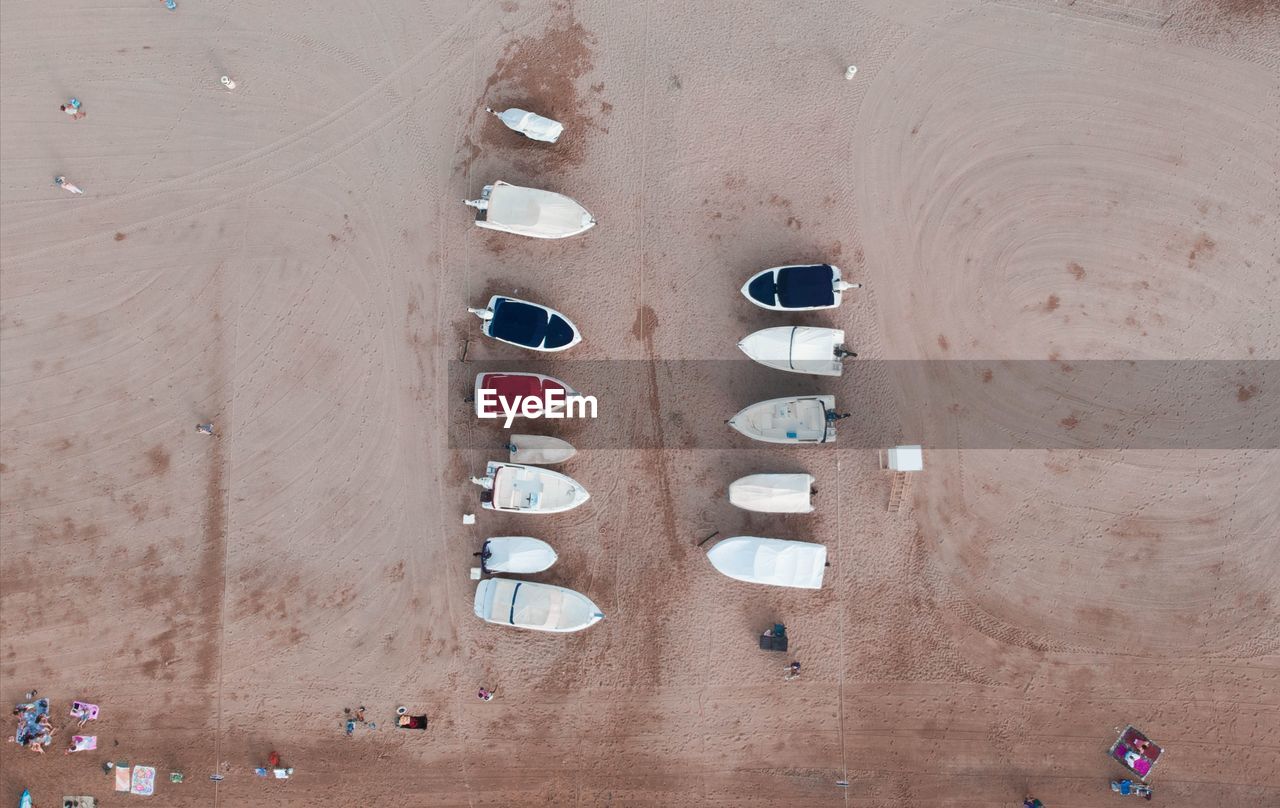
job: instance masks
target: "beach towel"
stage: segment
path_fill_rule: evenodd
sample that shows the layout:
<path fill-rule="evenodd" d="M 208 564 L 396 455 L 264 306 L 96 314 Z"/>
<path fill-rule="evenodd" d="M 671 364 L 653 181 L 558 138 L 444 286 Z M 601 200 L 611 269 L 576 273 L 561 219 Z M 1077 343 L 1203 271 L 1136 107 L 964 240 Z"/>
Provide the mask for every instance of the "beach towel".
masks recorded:
<path fill-rule="evenodd" d="M 131 788 L 131 771 L 130 767 L 124 766 L 116 766 L 115 771 L 115 791 L 120 792 L 129 792 Z"/>
<path fill-rule="evenodd" d="M 99 713 L 99 709 L 98 705 L 91 704 L 73 700 L 70 712 L 71 717 L 81 720 L 97 720 Z"/>
<path fill-rule="evenodd" d="M 146 766 L 134 766 L 132 774 L 131 793 L 139 795 L 152 795 L 154 792 L 155 780 L 155 768 Z"/>
<path fill-rule="evenodd" d="M 39 722 L 40 717 L 49 714 L 49 703 L 47 699 L 41 699 L 34 702 L 19 704 L 15 706 L 20 710 L 18 725 L 14 738 L 18 744 L 25 745 L 34 740 L 41 745 L 48 745 L 51 740 Z"/>
<path fill-rule="evenodd" d="M 93 750 L 97 748 L 97 736 L 88 736 L 74 735 L 72 738 L 72 748 L 69 750 L 73 752 Z"/>

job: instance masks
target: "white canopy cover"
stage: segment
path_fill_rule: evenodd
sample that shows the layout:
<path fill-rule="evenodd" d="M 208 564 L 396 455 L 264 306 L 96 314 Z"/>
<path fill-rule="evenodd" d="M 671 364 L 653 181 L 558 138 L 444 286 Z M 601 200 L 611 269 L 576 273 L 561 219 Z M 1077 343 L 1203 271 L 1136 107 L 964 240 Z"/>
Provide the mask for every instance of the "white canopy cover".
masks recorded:
<path fill-rule="evenodd" d="M 479 582 L 473 604 L 475 615 L 488 622 L 541 631 L 564 633 L 579 631 L 599 622 L 604 616 L 600 609 L 587 597 L 573 590 L 547 584 L 499 578 L 493 578 Z"/>
<path fill-rule="evenodd" d="M 757 474 L 741 478 L 729 486 L 729 499 L 733 505 L 747 510 L 771 513 L 811 513 L 814 509 L 809 499 L 814 477 L 808 474 Z"/>
<path fill-rule="evenodd" d="M 518 186 L 499 181 L 485 189 L 485 206 L 478 209 L 477 226 L 535 238 L 556 239 L 581 234 L 596 224 L 595 219 L 587 210 L 571 198 L 554 192 Z"/>
<path fill-rule="evenodd" d="M 487 571 L 528 574 L 544 571 L 553 565 L 558 557 L 553 548 L 546 542 L 532 537 L 516 536 L 487 538 L 482 550 L 483 566 Z"/>
<path fill-rule="evenodd" d="M 841 376 L 843 364 L 835 352 L 843 345 L 844 335 L 843 330 L 815 327 L 782 326 L 760 330 L 749 335 L 739 342 L 738 346 L 747 356 L 764 365 L 791 372 L 819 375 Z"/>
<path fill-rule="evenodd" d="M 556 121 L 519 108 L 511 108 L 501 112 L 493 112 L 507 127 L 535 140 L 551 143 L 555 143 L 563 131 L 563 124 Z"/>
<path fill-rule="evenodd" d="M 824 545 L 812 543 L 746 536 L 727 538 L 715 545 L 707 554 L 715 568 L 728 577 L 747 582 L 786 587 L 818 589 L 822 584 L 827 552 Z"/>

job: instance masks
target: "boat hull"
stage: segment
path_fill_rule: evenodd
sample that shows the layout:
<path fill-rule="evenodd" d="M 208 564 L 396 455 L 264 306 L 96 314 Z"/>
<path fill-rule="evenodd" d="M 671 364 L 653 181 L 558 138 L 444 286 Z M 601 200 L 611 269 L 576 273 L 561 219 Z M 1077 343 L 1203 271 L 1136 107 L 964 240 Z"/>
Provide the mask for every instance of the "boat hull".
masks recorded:
<path fill-rule="evenodd" d="M 757 474 L 738 479 L 729 486 L 729 498 L 732 505 L 747 510 L 766 513 L 810 513 L 815 509 L 811 503 L 811 493 L 814 477 L 808 474 Z"/>
<path fill-rule="evenodd" d="M 729 425 L 745 436 L 763 442 L 786 444 L 830 443 L 835 441 L 836 431 L 826 416 L 834 411 L 834 396 L 809 396 L 773 399 L 756 403 L 745 408 L 728 421 Z"/>
<path fill-rule="evenodd" d="M 517 399 L 529 396 L 535 397 L 543 402 L 544 410 L 548 400 L 548 391 L 554 390 L 559 391 L 556 395 L 570 396 L 578 394 L 569 385 L 561 380 L 541 374 L 518 372 L 478 373 L 473 390 L 476 416 L 481 417 L 495 417 L 503 414 L 502 404 L 498 399 L 506 399 L 513 407 L 518 405 Z M 487 390 L 493 391 L 487 407 L 482 392 Z"/>
<path fill-rule="evenodd" d="M 486 622 L 530 630 L 557 633 L 571 633 L 585 629 L 605 618 L 603 612 L 587 597 L 573 590 L 547 584 L 501 578 L 493 578 L 479 582 L 473 601 L 473 613 Z"/>
<path fill-rule="evenodd" d="M 567 476 L 541 467 L 497 462 L 490 461 L 486 470 L 486 493 L 490 496 L 482 497 L 482 508 L 492 510 L 537 514 L 558 513 L 574 509 L 589 500 L 590 494 L 578 482 Z"/>
<path fill-rule="evenodd" d="M 482 569 L 486 572 L 501 572 L 517 574 L 531 574 L 544 571 L 554 565 L 558 557 L 554 550 L 548 543 L 535 538 L 523 536 L 506 536 L 487 538 L 482 549 Z"/>
<path fill-rule="evenodd" d="M 555 465 L 567 461 L 576 454 L 576 449 L 566 441 L 548 436 L 512 434 L 509 442 L 511 447 L 509 459 L 511 463 L 539 465 Z"/>
<path fill-rule="evenodd" d="M 827 264 L 794 264 L 769 268 L 753 275 L 741 288 L 742 294 L 753 304 L 766 309 L 778 311 L 808 311 L 835 308 L 841 305 L 843 285 L 840 268 Z"/>
<path fill-rule="evenodd" d="M 518 186 L 500 181 L 485 187 L 481 199 L 470 204 L 477 207 L 475 222 L 476 226 L 533 238 L 548 239 L 560 239 L 575 236 L 585 232 L 595 225 L 596 221 L 590 212 L 571 198 L 554 192 Z"/>
<path fill-rule="evenodd" d="M 744 582 L 792 588 L 819 589 L 823 581 L 827 552 L 825 546 L 819 544 L 750 536 L 738 536 L 726 539 L 716 544 L 707 554 L 713 566 L 725 576 Z"/>
<path fill-rule="evenodd" d="M 765 329 L 752 333 L 738 343 L 738 347 L 751 359 L 761 364 L 783 371 L 811 375 L 838 376 L 842 374 L 843 364 L 836 352 L 843 344 L 844 332 L 838 329 L 792 326 L 785 326 Z"/>
<path fill-rule="evenodd" d="M 559 311 L 543 305 L 501 295 L 494 295 L 488 303 L 487 310 L 492 316 L 484 322 L 482 333 L 497 341 L 534 351 L 547 353 L 564 351 L 575 346 L 583 340 L 576 326 Z"/>

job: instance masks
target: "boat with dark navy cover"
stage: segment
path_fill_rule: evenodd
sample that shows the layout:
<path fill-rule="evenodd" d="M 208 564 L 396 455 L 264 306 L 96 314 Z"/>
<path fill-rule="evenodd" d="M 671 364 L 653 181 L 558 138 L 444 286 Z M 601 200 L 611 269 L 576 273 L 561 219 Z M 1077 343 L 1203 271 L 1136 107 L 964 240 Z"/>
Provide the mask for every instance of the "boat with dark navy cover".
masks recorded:
<path fill-rule="evenodd" d="M 543 305 L 501 295 L 493 295 L 484 309 L 471 308 L 467 310 L 484 321 L 482 330 L 485 335 L 502 342 L 542 352 L 556 352 L 565 350 L 581 342 L 581 336 L 576 327 L 560 312 Z"/>
<path fill-rule="evenodd" d="M 827 264 L 796 264 L 775 267 L 761 271 L 748 280 L 740 291 L 755 305 L 772 310 L 791 311 L 817 310 L 837 307 L 841 304 L 842 292 L 851 289 L 860 288 L 861 284 L 842 281 L 840 268 Z"/>

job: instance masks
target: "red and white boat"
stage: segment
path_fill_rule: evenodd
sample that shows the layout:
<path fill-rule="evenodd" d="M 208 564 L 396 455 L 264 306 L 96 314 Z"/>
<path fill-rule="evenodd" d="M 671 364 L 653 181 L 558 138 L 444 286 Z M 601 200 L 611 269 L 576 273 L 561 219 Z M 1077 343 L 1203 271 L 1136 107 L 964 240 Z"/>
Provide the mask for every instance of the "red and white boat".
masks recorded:
<path fill-rule="evenodd" d="M 474 392 L 475 410 L 478 417 L 495 417 L 503 414 L 503 409 L 499 399 L 509 402 L 512 407 L 519 407 L 519 401 L 527 397 L 542 401 L 544 409 L 550 400 L 557 399 L 562 406 L 567 397 L 579 394 L 566 383 L 553 377 L 534 373 L 512 372 L 479 373 L 475 381 Z"/>

